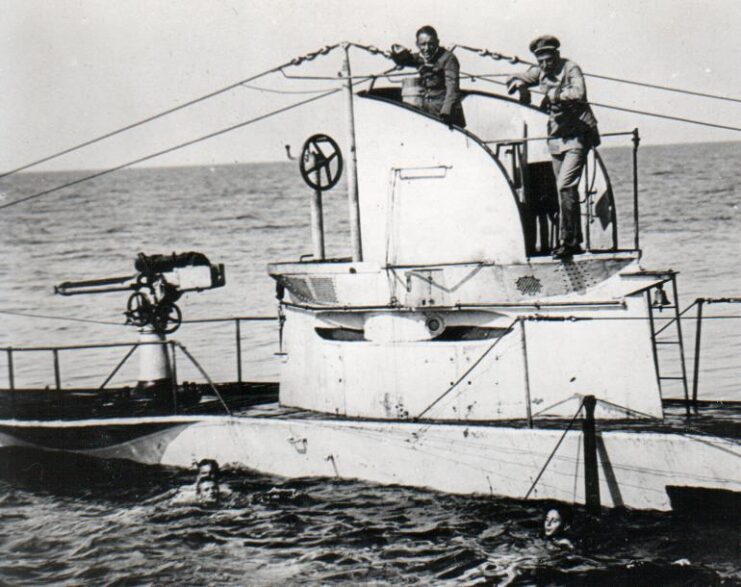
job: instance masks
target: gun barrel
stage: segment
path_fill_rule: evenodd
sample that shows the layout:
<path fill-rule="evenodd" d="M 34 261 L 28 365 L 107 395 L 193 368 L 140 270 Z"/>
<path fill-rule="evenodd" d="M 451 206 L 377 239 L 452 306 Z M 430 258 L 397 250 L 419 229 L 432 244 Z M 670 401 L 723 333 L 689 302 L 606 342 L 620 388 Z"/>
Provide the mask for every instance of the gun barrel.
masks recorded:
<path fill-rule="evenodd" d="M 136 275 L 112 277 L 92 280 L 74 281 L 67 281 L 55 286 L 54 289 L 55 294 L 68 296 L 73 295 L 113 292 L 118 291 L 127 291 L 133 289 L 134 285 L 129 285 L 118 287 L 104 287 L 122 284 L 132 281 L 136 278 Z"/>

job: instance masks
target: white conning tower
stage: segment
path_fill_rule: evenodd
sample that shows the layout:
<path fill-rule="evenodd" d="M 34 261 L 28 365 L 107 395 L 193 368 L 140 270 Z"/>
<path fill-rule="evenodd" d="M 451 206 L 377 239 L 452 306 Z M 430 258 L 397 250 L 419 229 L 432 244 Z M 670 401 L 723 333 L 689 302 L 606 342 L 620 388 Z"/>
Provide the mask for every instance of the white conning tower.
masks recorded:
<path fill-rule="evenodd" d="M 356 132 L 358 148 L 358 179 L 361 193 L 360 200 L 361 230 L 364 260 L 386 266 L 481 262 L 500 264 L 524 263 L 526 258 L 521 220 L 513 189 L 503 168 L 484 146 L 463 132 L 454 130 L 434 119 L 376 99 L 357 99 L 356 104 Z"/>
<path fill-rule="evenodd" d="M 286 355 L 281 381 L 281 402 L 285 405 L 345 416 L 390 419 L 428 418 L 475 421 L 573 415 L 583 394 L 607 400 L 597 406 L 597 417 L 660 417 L 662 412 L 647 321 L 645 290 L 653 284 L 652 278 L 636 277 L 638 252 L 607 249 L 563 263 L 543 254 L 528 257 L 521 196 L 510 169 L 478 135 L 456 128 L 380 95 L 355 98 L 355 106 L 362 261 L 319 261 L 273 264 L 268 271 L 286 289 L 284 343 Z M 516 138 L 544 120 L 542 113 L 503 99 L 488 100 L 502 111 L 492 124 L 478 107 L 485 98 L 467 96 L 471 121 L 487 123 L 494 137 Z M 530 150 L 531 160 L 548 169 L 548 152 L 543 145 Z M 517 319 L 538 314 L 557 320 L 530 324 Z M 428 413 L 428 408 L 451 385 L 456 389 Z M 557 319 L 576 315 L 594 321 L 573 323 Z M 612 198 L 607 181 L 610 210 L 614 222 Z M 609 236 L 615 228 L 607 223 L 603 232 Z"/>

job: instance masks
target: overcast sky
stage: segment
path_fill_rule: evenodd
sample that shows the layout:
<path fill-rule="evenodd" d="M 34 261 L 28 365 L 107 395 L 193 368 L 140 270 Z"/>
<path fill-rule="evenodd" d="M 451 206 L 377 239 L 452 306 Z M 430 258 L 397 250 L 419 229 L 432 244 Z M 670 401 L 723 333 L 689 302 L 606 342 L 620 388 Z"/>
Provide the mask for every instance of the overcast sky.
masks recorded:
<path fill-rule="evenodd" d="M 0 169 L 9 169 L 122 126 L 275 66 L 327 44 L 345 40 L 387 48 L 395 41 L 411 46 L 416 28 L 427 23 L 438 28 L 443 45 L 457 43 L 530 58 L 527 48 L 532 37 L 547 33 L 561 37 L 563 55 L 577 61 L 585 71 L 741 98 L 741 0 L 570 0 L 408 1 L 364 0 L 281 1 L 193 0 L 3 0 L 0 24 L 0 138 Z M 308 96 L 301 94 L 282 95 L 242 88 L 93 147 L 47 164 L 40 169 L 69 169 L 110 167 L 250 118 Z M 324 102 L 217 138 L 150 162 L 157 165 L 208 164 L 282 159 L 285 142 L 296 147 L 315 129 L 338 133 L 340 100 L 332 97 Z M 741 126 L 741 104 L 695 98 L 590 79 L 588 90 L 592 101 Z M 597 109 L 603 133 L 640 126 L 645 144 L 741 140 L 741 133 L 655 120 Z M 333 87 L 334 82 L 301 82 L 285 80 L 279 74 L 261 79 L 255 86 L 296 92 Z M 511 72 L 512 66 L 461 54 L 464 69 L 477 73 Z M 340 70 L 339 51 L 290 73 L 327 74 Z M 382 71 L 391 65 L 385 59 L 356 54 L 353 73 Z"/>

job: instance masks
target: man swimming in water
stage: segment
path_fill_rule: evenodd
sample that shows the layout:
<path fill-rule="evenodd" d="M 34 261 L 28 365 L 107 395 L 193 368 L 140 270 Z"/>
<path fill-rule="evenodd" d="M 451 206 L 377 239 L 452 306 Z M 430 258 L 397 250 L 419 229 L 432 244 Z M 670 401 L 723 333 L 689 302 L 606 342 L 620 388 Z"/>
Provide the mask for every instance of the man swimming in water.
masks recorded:
<path fill-rule="evenodd" d="M 544 535 L 547 540 L 551 540 L 558 545 L 570 549 L 574 548 L 573 543 L 562 534 L 568 529 L 570 522 L 569 517 L 565 510 L 558 508 L 550 508 L 547 512 L 543 524 L 543 529 Z"/>
<path fill-rule="evenodd" d="M 231 496 L 232 491 L 228 486 L 220 484 L 220 468 L 217 461 L 210 459 L 203 459 L 197 463 L 197 476 L 194 484 L 182 487 L 178 491 L 171 501 L 174 504 L 183 504 L 218 505 L 223 497 Z"/>

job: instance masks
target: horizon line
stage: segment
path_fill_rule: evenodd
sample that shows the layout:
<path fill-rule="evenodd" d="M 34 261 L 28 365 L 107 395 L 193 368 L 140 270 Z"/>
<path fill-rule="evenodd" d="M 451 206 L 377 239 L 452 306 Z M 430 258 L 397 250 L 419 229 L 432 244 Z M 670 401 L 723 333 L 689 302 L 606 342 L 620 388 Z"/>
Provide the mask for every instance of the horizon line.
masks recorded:
<path fill-rule="evenodd" d="M 202 167 L 226 167 L 250 165 L 287 164 L 296 162 L 286 159 L 275 159 L 273 160 L 232 162 L 209 163 L 191 163 L 164 165 L 141 165 L 118 170 L 117 172 L 133 170 L 155 170 L 180 169 Z M 740 143 L 741 140 L 688 141 L 684 142 L 650 143 L 646 143 L 642 137 L 640 148 L 668 147 Z M 77 167 L 75 168 L 53 169 L 45 169 L 22 171 L 13 175 L 26 176 L 35 174 L 56 173 L 93 172 L 104 171 L 108 167 L 95 167 L 89 168 Z M 632 145 L 620 145 L 608 146 L 600 145 L 600 151 L 626 149 L 632 149 Z"/>

